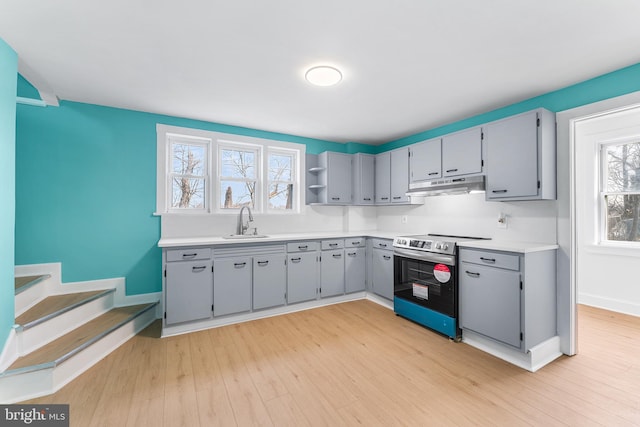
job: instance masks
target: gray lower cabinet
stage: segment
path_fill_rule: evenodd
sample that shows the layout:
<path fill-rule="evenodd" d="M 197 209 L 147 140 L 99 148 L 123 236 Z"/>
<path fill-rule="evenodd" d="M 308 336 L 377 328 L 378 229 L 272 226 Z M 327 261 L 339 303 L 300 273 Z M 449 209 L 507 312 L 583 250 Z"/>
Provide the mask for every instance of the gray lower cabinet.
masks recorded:
<path fill-rule="evenodd" d="M 556 249 L 522 253 L 461 248 L 459 256 L 459 321 L 461 329 L 472 331 L 522 351 L 526 351 L 546 340 L 556 335 Z"/>
<path fill-rule="evenodd" d="M 359 247 L 351 248 L 347 247 L 344 251 L 345 255 L 345 289 L 346 293 L 364 291 L 366 287 L 366 249 L 363 247 Z"/>
<path fill-rule="evenodd" d="M 165 325 L 212 318 L 213 290 L 212 264 L 210 259 L 204 259 L 193 261 L 166 262 L 165 298 Z"/>
<path fill-rule="evenodd" d="M 316 299 L 318 294 L 318 253 L 314 251 L 312 252 L 299 252 L 287 254 L 287 303 L 295 303 Z"/>
<path fill-rule="evenodd" d="M 372 266 L 371 271 L 372 275 L 371 282 L 373 292 L 389 300 L 393 300 L 393 260 L 392 241 L 384 239 L 372 239 Z"/>
<path fill-rule="evenodd" d="M 232 257 L 230 258 L 224 258 L 214 259 L 214 316 L 220 316 L 250 311 L 251 307 L 252 265 L 252 257 Z"/>
<path fill-rule="evenodd" d="M 335 249 L 333 250 L 324 250 L 321 254 L 321 271 L 320 275 L 321 279 L 320 292 L 321 297 L 327 297 L 345 294 L 345 270 L 344 249 Z"/>
<path fill-rule="evenodd" d="M 279 306 L 286 304 L 286 275 L 285 254 L 272 254 L 268 255 L 253 256 L 253 309 L 261 309 Z"/>

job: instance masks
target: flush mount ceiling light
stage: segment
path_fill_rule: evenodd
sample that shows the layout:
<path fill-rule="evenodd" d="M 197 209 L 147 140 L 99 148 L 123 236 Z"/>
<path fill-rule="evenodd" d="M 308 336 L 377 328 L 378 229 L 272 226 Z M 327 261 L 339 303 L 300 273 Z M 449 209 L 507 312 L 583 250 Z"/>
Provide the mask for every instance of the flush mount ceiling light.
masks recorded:
<path fill-rule="evenodd" d="M 336 68 L 329 66 L 315 66 L 306 71 L 305 75 L 305 79 L 310 83 L 317 86 L 330 86 L 334 85 L 338 83 L 342 80 L 342 73 Z"/>

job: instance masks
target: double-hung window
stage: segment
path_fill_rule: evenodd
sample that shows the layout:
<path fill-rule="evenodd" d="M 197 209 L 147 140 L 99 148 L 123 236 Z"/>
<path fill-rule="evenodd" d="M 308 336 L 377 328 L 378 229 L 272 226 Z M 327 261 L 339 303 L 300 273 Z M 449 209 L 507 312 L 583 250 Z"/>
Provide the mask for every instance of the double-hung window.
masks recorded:
<path fill-rule="evenodd" d="M 178 136 L 168 136 L 169 152 L 167 182 L 167 188 L 169 193 L 167 198 L 169 210 L 183 210 L 204 211 L 208 209 L 209 173 L 209 141 L 205 140 Z"/>
<path fill-rule="evenodd" d="M 300 144 L 200 130 L 157 124 L 157 213 L 235 213 L 247 205 L 255 213 L 298 213 L 303 202 L 304 174 L 300 173 L 304 166 L 305 146 Z"/>
<path fill-rule="evenodd" d="M 623 242 L 640 242 L 640 139 L 630 141 L 611 143 L 601 145 L 600 155 L 601 165 L 600 194 L 601 230 L 601 239 L 604 243 L 608 241 Z"/>

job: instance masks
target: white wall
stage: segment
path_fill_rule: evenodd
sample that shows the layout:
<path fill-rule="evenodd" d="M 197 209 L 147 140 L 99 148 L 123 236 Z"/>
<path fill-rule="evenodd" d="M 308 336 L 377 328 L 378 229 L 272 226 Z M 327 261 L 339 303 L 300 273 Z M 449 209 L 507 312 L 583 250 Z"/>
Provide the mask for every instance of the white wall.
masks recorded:
<path fill-rule="evenodd" d="M 597 225 L 599 221 L 598 208 L 598 146 L 600 142 L 614 140 L 621 137 L 632 136 L 640 137 L 640 107 L 576 121 L 575 130 L 576 225 L 577 269 L 576 277 L 577 287 L 577 302 L 640 316 L 640 290 L 638 274 L 638 265 L 640 265 L 640 250 L 616 243 L 600 242 Z"/>
<path fill-rule="evenodd" d="M 436 196 L 425 198 L 424 205 L 401 207 L 402 206 L 379 207 L 377 215 L 377 230 L 392 231 L 407 234 L 416 234 L 433 233 L 487 237 L 499 240 L 556 243 L 556 201 L 504 202 L 487 202 L 483 193 L 477 194 Z M 507 229 L 498 228 L 498 217 L 501 212 L 507 215 Z M 407 223 L 402 223 L 402 215 L 407 215 Z"/>

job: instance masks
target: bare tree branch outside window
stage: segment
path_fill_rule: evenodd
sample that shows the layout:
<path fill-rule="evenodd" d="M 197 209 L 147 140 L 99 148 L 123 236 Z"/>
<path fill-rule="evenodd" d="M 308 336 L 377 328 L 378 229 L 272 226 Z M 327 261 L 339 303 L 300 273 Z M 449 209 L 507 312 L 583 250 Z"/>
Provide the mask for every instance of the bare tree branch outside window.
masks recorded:
<path fill-rule="evenodd" d="M 204 208 L 205 193 L 206 150 L 203 146 L 177 143 L 171 144 L 172 162 L 172 202 L 171 207 L 176 208 Z"/>
<path fill-rule="evenodd" d="M 640 142 L 619 144 L 605 146 L 603 158 L 603 171 L 606 172 L 603 193 L 606 212 L 606 239 L 614 241 L 640 241 Z"/>

